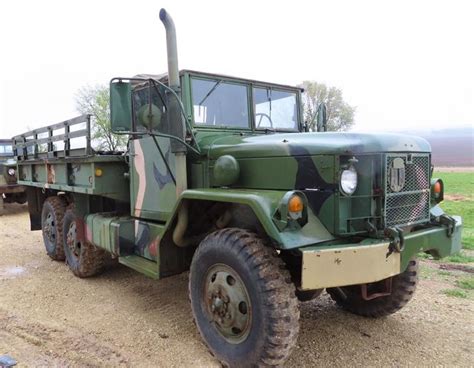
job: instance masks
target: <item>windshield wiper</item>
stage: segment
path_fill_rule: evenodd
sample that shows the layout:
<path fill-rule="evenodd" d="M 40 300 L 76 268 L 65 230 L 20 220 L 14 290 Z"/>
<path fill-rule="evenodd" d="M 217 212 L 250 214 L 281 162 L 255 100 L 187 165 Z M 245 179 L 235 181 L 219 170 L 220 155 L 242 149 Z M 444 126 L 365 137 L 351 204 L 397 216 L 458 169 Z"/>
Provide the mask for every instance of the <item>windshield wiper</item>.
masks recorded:
<path fill-rule="evenodd" d="M 267 97 L 269 104 L 269 115 L 271 119 L 272 109 L 272 104 L 271 93 L 271 89 L 267 89 Z"/>
<path fill-rule="evenodd" d="M 205 96 L 199 103 L 198 105 L 201 106 L 204 102 L 214 91 L 222 81 L 223 80 L 218 80 L 214 85 Z"/>

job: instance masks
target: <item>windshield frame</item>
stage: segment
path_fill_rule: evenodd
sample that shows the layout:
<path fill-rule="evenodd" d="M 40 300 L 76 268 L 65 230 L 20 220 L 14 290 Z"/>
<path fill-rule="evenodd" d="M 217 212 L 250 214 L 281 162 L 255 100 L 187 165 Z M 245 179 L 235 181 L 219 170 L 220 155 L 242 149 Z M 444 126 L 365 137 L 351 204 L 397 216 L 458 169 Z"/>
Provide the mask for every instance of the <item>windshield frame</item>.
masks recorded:
<path fill-rule="evenodd" d="M 288 132 L 295 133 L 304 131 L 303 115 L 301 101 L 301 95 L 302 89 L 298 87 L 289 86 L 274 83 L 270 83 L 248 79 L 238 78 L 223 75 L 203 73 L 189 70 L 184 70 L 182 77 L 183 86 L 187 87 L 182 89 L 182 94 L 183 102 L 186 108 L 188 117 L 191 122 L 193 129 L 203 130 L 222 131 L 226 130 L 233 131 L 250 131 L 258 133 L 279 132 Z M 198 79 L 217 82 L 217 81 L 245 86 L 247 90 L 247 105 L 249 121 L 249 127 L 222 126 L 218 126 L 202 124 L 196 124 L 194 120 L 194 112 L 192 90 L 192 79 Z M 292 93 L 296 94 L 297 114 L 297 125 L 295 129 L 279 129 L 257 128 L 255 120 L 255 109 L 253 95 L 253 88 L 269 88 L 273 90 Z"/>
<path fill-rule="evenodd" d="M 252 112 L 252 122 L 253 130 L 258 131 L 269 132 L 301 132 L 301 125 L 302 127 L 301 118 L 301 111 L 300 94 L 293 89 L 281 87 L 273 86 L 268 84 L 258 83 L 251 83 Z M 256 126 L 255 116 L 256 112 L 256 107 L 254 99 L 254 88 L 269 89 L 272 91 L 285 92 L 290 93 L 295 95 L 296 111 L 296 129 L 281 129 L 283 128 L 274 129 L 266 127 L 260 128 Z"/>
<path fill-rule="evenodd" d="M 238 80 L 215 76 L 216 77 L 209 76 L 193 75 L 189 75 L 189 85 L 190 107 L 190 114 L 192 118 L 192 124 L 194 128 L 214 129 L 223 130 L 235 130 L 239 131 L 246 130 L 252 130 L 252 116 L 253 110 L 251 104 L 251 99 L 250 92 L 248 84 Z M 195 123 L 194 109 L 193 92 L 192 94 L 193 85 L 192 87 L 193 80 L 202 80 L 212 82 L 216 83 L 215 84 L 212 89 L 212 94 L 216 90 L 218 86 L 224 83 L 245 87 L 247 99 L 247 113 L 248 119 L 246 127 L 242 126 L 232 126 L 214 125 L 199 123 Z M 207 99 L 210 95 L 209 93 L 205 99 Z"/>

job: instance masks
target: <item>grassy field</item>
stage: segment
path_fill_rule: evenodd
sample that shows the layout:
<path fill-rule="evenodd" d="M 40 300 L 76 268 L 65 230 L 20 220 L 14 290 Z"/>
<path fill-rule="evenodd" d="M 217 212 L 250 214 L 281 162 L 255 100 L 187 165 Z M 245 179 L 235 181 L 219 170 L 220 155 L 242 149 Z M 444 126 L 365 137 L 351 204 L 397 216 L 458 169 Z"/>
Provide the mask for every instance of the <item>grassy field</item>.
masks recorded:
<path fill-rule="evenodd" d="M 445 199 L 440 205 L 446 213 L 453 215 L 460 215 L 463 219 L 463 227 L 462 242 L 463 248 L 460 253 L 435 261 L 430 255 L 423 253 L 419 253 L 419 257 L 426 260 L 420 264 L 420 277 L 424 279 L 434 280 L 447 283 L 449 288 L 443 289 L 441 293 L 450 297 L 474 300 L 474 277 L 472 264 L 474 263 L 474 170 L 468 170 L 464 171 L 447 169 L 445 170 L 435 171 L 434 176 L 443 180 L 445 187 Z"/>
<path fill-rule="evenodd" d="M 474 172 L 443 172 L 435 171 L 434 176 L 442 179 L 445 187 L 445 199 L 441 204 L 442 209 L 449 214 L 460 215 L 463 219 L 463 230 L 462 243 L 464 249 L 474 250 Z"/>

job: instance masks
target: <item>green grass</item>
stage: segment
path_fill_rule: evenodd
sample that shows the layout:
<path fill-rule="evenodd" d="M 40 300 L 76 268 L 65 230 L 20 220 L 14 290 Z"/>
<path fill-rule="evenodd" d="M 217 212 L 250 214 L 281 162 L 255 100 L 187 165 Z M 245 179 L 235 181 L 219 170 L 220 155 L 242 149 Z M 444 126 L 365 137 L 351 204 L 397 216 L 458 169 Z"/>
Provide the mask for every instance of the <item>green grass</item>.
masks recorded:
<path fill-rule="evenodd" d="M 445 294 L 445 295 L 453 297 L 462 298 L 464 299 L 468 297 L 467 293 L 465 291 L 458 289 L 446 289 L 441 292 Z"/>
<path fill-rule="evenodd" d="M 432 256 L 430 254 L 422 252 L 418 253 L 417 257 L 420 259 L 432 259 Z"/>
<path fill-rule="evenodd" d="M 470 263 L 474 263 L 474 257 L 466 252 L 470 252 L 466 250 L 461 250 L 461 252 L 446 257 L 441 259 L 442 260 L 436 260 L 429 254 L 422 252 L 418 253 L 417 256 L 420 259 L 424 259 L 434 261 L 446 262 L 457 263 L 463 263 L 465 264 Z"/>
<path fill-rule="evenodd" d="M 474 257 L 469 255 L 467 255 L 461 252 L 444 258 L 443 257 L 442 261 L 446 261 L 454 263 L 473 263 L 474 261 Z"/>
<path fill-rule="evenodd" d="M 463 219 L 463 225 L 462 244 L 464 249 L 474 250 L 474 172 L 441 172 L 435 171 L 433 177 L 441 178 L 444 183 L 445 193 L 445 197 L 448 196 L 440 205 L 443 210 L 448 214 L 455 215 L 460 215 Z"/>
<path fill-rule="evenodd" d="M 474 290 L 474 277 L 467 277 L 469 278 L 464 278 L 457 280 L 456 281 L 456 286 L 457 286 L 462 289 L 469 290 Z"/>

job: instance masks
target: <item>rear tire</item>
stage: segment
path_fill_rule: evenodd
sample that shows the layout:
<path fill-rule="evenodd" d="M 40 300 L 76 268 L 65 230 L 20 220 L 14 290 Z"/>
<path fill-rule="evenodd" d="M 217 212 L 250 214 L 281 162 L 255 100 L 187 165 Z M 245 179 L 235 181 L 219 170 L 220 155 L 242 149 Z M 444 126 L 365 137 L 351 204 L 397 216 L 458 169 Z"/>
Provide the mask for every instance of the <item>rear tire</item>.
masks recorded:
<path fill-rule="evenodd" d="M 392 277 L 392 291 L 390 295 L 380 297 L 370 300 L 364 300 L 361 295 L 361 285 L 356 285 L 337 288 L 328 288 L 327 291 L 331 297 L 337 304 L 337 305 L 350 312 L 362 316 L 375 318 L 382 317 L 395 313 L 406 305 L 410 300 L 415 292 L 418 279 L 418 261 L 414 259 L 409 262 L 407 269 L 402 273 Z"/>
<path fill-rule="evenodd" d="M 56 196 L 47 198 L 43 204 L 41 220 L 43 240 L 48 256 L 54 260 L 59 261 L 63 261 L 65 257 L 63 245 L 63 219 L 67 204 L 66 200 L 61 197 Z"/>
<path fill-rule="evenodd" d="M 75 276 L 82 278 L 90 277 L 97 274 L 102 271 L 104 265 L 106 252 L 87 241 L 80 241 L 77 232 L 78 232 L 77 219 L 73 207 L 69 207 L 64 216 L 63 224 L 64 240 L 64 251 L 66 259 L 66 262 Z"/>
<path fill-rule="evenodd" d="M 282 260 L 278 256 L 275 250 L 265 245 L 264 241 L 255 234 L 248 231 L 234 228 L 229 228 L 213 232 L 202 241 L 193 257 L 190 273 L 189 292 L 193 314 L 200 334 L 213 354 L 227 367 L 279 366 L 287 359 L 296 343 L 299 327 L 299 311 L 294 286 Z"/>

